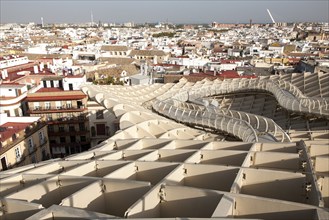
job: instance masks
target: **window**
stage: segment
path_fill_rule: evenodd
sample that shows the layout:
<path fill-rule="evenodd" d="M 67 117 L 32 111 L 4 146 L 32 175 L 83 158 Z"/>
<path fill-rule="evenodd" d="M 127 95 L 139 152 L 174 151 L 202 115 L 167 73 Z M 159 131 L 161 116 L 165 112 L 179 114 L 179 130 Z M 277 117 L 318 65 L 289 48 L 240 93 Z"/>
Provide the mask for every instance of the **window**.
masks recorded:
<path fill-rule="evenodd" d="M 45 102 L 45 109 L 49 110 L 50 108 L 51 110 L 51 103 L 49 102 Z"/>
<path fill-rule="evenodd" d="M 18 135 L 14 134 L 12 136 L 12 141 L 16 140 L 17 136 Z"/>
<path fill-rule="evenodd" d="M 34 153 L 31 157 L 31 163 L 36 163 L 36 159 Z"/>
<path fill-rule="evenodd" d="M 48 125 L 48 131 L 50 132 L 54 132 L 54 126 L 52 125 Z"/>
<path fill-rule="evenodd" d="M 8 110 L 4 110 L 5 114 L 7 114 L 7 116 L 10 116 L 10 111 Z"/>
<path fill-rule="evenodd" d="M 29 138 L 28 141 L 28 146 L 29 152 L 32 152 L 34 149 L 33 142 L 32 138 Z"/>
<path fill-rule="evenodd" d="M 63 113 L 57 113 L 57 119 L 62 119 L 63 117 Z"/>
<path fill-rule="evenodd" d="M 96 129 L 93 125 L 91 128 L 91 133 L 92 137 L 95 137 L 96 133 Z"/>
<path fill-rule="evenodd" d="M 86 129 L 84 123 L 79 123 L 79 130 L 81 131 L 85 131 Z"/>
<path fill-rule="evenodd" d="M 60 143 L 65 143 L 66 142 L 66 138 L 64 137 L 60 137 Z"/>
<path fill-rule="evenodd" d="M 21 154 L 20 149 L 18 146 L 16 149 L 15 147 L 15 154 L 16 162 L 19 162 L 21 158 Z"/>
<path fill-rule="evenodd" d="M 48 159 L 46 154 L 46 150 L 44 149 L 42 149 L 42 161 L 47 160 Z"/>
<path fill-rule="evenodd" d="M 73 113 L 69 112 L 68 114 L 67 112 L 67 118 L 71 119 L 72 117 L 73 119 Z"/>
<path fill-rule="evenodd" d="M 39 140 L 41 144 L 43 144 L 45 140 L 44 141 L 44 136 L 43 131 L 41 131 L 37 134 L 39 134 Z"/>
<path fill-rule="evenodd" d="M 47 120 L 48 121 L 52 121 L 53 120 L 52 115 L 53 114 L 46 114 Z"/>
<path fill-rule="evenodd" d="M 86 136 L 80 136 L 80 141 L 82 142 L 86 142 Z"/>
<path fill-rule="evenodd" d="M 105 124 L 98 124 L 96 125 L 97 135 L 105 135 Z"/>
<path fill-rule="evenodd" d="M 4 155 L 1 159 L 1 162 L 2 170 L 7 170 L 8 168 L 7 161 L 5 156 Z"/>
<path fill-rule="evenodd" d="M 79 120 L 85 120 L 87 118 L 82 114 L 81 113 L 78 117 Z"/>
<path fill-rule="evenodd" d="M 76 141 L 76 136 L 70 136 L 70 141 L 71 143 L 75 143 Z"/>
<path fill-rule="evenodd" d="M 60 125 L 59 128 L 59 132 L 65 132 L 65 129 L 63 125 Z"/>
<path fill-rule="evenodd" d="M 104 119 L 103 110 L 97 110 L 96 115 L 96 119 Z"/>
<path fill-rule="evenodd" d="M 40 108 L 40 103 L 38 102 L 34 102 L 34 110 L 39 110 Z"/>
<path fill-rule="evenodd" d="M 69 131 L 71 132 L 75 131 L 75 126 L 69 126 Z"/>
<path fill-rule="evenodd" d="M 66 101 L 66 108 L 72 108 L 72 101 Z"/>
<path fill-rule="evenodd" d="M 62 108 L 62 104 L 61 101 L 57 101 L 55 102 L 56 108 L 57 109 L 61 109 Z"/>
<path fill-rule="evenodd" d="M 84 106 L 81 100 L 79 101 L 77 101 L 77 108 L 81 109 L 85 107 Z"/>

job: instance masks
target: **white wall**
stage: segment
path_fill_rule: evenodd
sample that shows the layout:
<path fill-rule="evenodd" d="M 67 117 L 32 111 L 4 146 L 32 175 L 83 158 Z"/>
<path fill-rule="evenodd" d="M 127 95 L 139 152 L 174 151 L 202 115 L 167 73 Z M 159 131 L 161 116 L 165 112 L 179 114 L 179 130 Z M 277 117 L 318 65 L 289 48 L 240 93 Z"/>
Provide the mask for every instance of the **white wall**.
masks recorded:
<path fill-rule="evenodd" d="M 0 113 L 0 125 L 2 125 L 8 122 L 12 122 L 27 123 L 31 122 L 31 123 L 39 120 L 41 118 L 39 117 L 9 117 L 4 113 Z"/>
<path fill-rule="evenodd" d="M 26 57 L 15 57 L 17 58 L 13 58 L 6 60 L 4 60 L 0 61 L 0 69 L 5 68 L 11 67 L 13 66 L 20 65 L 28 63 L 28 58 Z"/>
<path fill-rule="evenodd" d="M 0 87 L 0 92 L 1 96 L 10 97 L 16 97 L 16 89 L 14 88 L 7 87 L 3 88 L 5 87 Z"/>
<path fill-rule="evenodd" d="M 80 86 L 85 83 L 86 83 L 86 76 L 84 76 L 80 78 L 69 78 L 67 77 L 63 79 L 63 84 L 64 90 L 69 90 L 69 84 L 72 84 L 73 86 L 73 90 L 80 90 Z"/>

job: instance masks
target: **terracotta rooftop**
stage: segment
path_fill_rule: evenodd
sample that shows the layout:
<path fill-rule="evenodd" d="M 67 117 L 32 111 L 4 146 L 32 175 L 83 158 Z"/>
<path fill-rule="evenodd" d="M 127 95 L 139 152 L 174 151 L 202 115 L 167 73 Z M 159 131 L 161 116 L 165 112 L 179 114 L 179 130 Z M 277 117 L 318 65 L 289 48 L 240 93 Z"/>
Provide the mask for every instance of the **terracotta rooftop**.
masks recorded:
<path fill-rule="evenodd" d="M 42 88 L 37 91 L 35 91 L 39 93 L 40 92 L 60 92 L 65 91 L 63 89 L 59 88 Z"/>
<path fill-rule="evenodd" d="M 47 101 L 66 100 L 78 100 L 87 97 L 83 92 L 78 90 L 74 91 L 66 91 L 56 88 L 43 88 L 34 93 L 29 93 L 27 96 L 26 101 Z"/>
<path fill-rule="evenodd" d="M 32 54 L 24 53 L 24 55 L 28 57 L 29 60 L 35 60 L 43 58 L 55 59 L 58 58 L 72 58 L 72 55 L 68 54 Z"/>
<path fill-rule="evenodd" d="M 101 50 L 110 51 L 127 51 L 130 49 L 126 46 L 114 45 L 103 45 L 101 48 Z"/>
<path fill-rule="evenodd" d="M 166 55 L 164 51 L 158 50 L 132 50 L 130 54 L 130 56 L 164 56 Z"/>
<path fill-rule="evenodd" d="M 33 123 L 24 123 L 12 122 L 8 122 L 0 126 L 0 132 L 1 136 L 0 137 L 0 141 L 2 142 L 6 140 L 12 136 L 14 134 L 19 132 L 23 130 L 27 127 Z"/>
<path fill-rule="evenodd" d="M 216 73 L 215 77 L 213 71 L 210 71 L 199 73 L 190 74 L 189 76 L 204 77 L 213 77 L 230 78 L 255 78 L 257 77 L 252 75 L 244 76 L 240 76 L 237 71 L 232 70 L 228 70 L 226 71 L 222 71 L 220 75 L 220 73 Z"/>
<path fill-rule="evenodd" d="M 9 72 L 8 73 L 8 77 L 4 80 L 13 81 L 23 77 L 27 75 L 21 75 L 17 74 L 20 72 L 24 72 L 24 71 L 28 72 L 28 75 L 39 76 L 43 76 L 56 75 L 50 71 L 50 70 L 46 68 L 41 71 L 39 69 L 39 73 L 34 73 L 34 70 L 33 65 L 32 67 L 24 68 Z"/>
<path fill-rule="evenodd" d="M 130 64 L 136 60 L 132 58 L 123 58 L 119 57 L 121 58 L 115 57 L 100 57 L 99 59 L 100 61 L 104 61 L 108 63 L 109 64 L 114 64 L 121 65 Z"/>

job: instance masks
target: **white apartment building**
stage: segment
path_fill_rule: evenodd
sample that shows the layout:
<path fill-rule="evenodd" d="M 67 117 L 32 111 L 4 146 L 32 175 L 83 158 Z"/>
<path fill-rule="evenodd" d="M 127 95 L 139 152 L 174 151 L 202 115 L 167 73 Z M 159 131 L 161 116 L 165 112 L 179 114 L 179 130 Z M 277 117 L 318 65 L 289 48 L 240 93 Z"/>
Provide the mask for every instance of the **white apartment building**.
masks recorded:
<path fill-rule="evenodd" d="M 28 58 L 25 56 L 11 55 L 6 56 L 0 57 L 0 69 L 8 68 L 11 67 L 19 65 L 26 64 L 28 63 Z"/>
<path fill-rule="evenodd" d="M 0 86 L 0 93 L 1 97 L 0 102 L 0 113 L 5 113 L 9 116 L 21 116 L 23 115 L 22 108 L 22 102 L 26 96 L 27 94 L 27 85 L 23 84 L 13 83 L 1 83 Z"/>

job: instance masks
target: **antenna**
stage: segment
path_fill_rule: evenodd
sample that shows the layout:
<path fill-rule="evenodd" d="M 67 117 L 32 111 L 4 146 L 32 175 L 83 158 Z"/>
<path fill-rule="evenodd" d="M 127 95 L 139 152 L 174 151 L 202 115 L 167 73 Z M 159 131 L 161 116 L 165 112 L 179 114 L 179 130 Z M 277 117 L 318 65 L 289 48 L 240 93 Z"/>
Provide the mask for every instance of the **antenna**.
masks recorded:
<path fill-rule="evenodd" d="M 41 17 L 41 26 L 44 27 L 43 17 Z"/>
<path fill-rule="evenodd" d="M 273 24 L 275 24 L 276 23 L 272 15 L 271 14 L 270 10 L 268 8 L 267 11 L 271 19 Z"/>
<path fill-rule="evenodd" d="M 93 12 L 91 10 L 91 25 L 92 27 L 94 22 L 93 21 Z"/>

